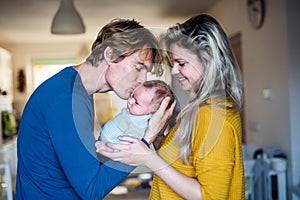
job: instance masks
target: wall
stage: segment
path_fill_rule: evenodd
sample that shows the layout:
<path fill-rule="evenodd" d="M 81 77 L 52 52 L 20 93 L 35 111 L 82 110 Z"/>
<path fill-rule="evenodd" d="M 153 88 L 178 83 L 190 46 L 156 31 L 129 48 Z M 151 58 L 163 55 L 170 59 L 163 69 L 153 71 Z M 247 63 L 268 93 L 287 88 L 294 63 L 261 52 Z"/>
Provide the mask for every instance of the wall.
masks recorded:
<path fill-rule="evenodd" d="M 291 163 L 293 177 L 293 185 L 300 185 L 300 155 L 300 150 L 299 146 L 300 136 L 299 132 L 300 128 L 300 119 L 299 115 L 300 111 L 300 104 L 299 106 L 300 98 L 299 86 L 300 84 L 300 64 L 299 60 L 300 44 L 299 38 L 300 32 L 299 20 L 300 1 L 289 0 L 287 1 L 288 19 L 287 23 L 288 31 L 288 50 L 289 82 L 289 94 L 290 98 L 288 102 L 290 106 L 290 119 L 291 139 L 290 137 L 291 145 L 291 159 L 296 162 Z"/>
<path fill-rule="evenodd" d="M 267 148 L 276 147 L 284 151 L 288 156 L 288 185 L 299 183 L 300 179 L 299 172 L 300 172 L 299 147 L 296 147 L 296 141 L 299 141 L 299 122 L 299 102 L 299 90 L 295 90 L 299 85 L 299 54 L 299 44 L 299 26 L 296 28 L 295 24 L 300 24 L 296 21 L 299 19 L 299 3 L 289 0 L 287 9 L 287 1 L 277 0 L 265 0 L 266 4 L 266 15 L 264 24 L 262 28 L 258 30 L 254 30 L 248 22 L 246 6 L 246 0 L 221 0 L 211 9 L 207 11 L 216 17 L 224 27 L 229 36 L 234 34 L 240 32 L 242 36 L 242 54 L 245 88 L 246 139 L 247 143 L 255 143 Z M 269 100 L 263 98 L 263 89 L 270 89 L 273 97 Z M 290 14 L 288 8 L 294 10 Z M 298 9 L 295 8 L 298 3 Z M 288 19 L 291 23 L 287 23 Z"/>
<path fill-rule="evenodd" d="M 12 62 L 14 78 L 13 79 L 14 85 L 13 83 L 14 89 L 14 107 L 21 116 L 26 100 L 33 91 L 32 66 L 32 61 L 35 59 L 60 59 L 60 58 L 64 59 L 68 58 L 72 59 L 81 58 L 82 48 L 88 44 L 76 43 L 70 44 L 19 44 L 1 45 L 9 51 L 12 55 Z M 20 69 L 24 69 L 26 73 L 26 92 L 20 93 L 17 89 L 17 74 Z"/>

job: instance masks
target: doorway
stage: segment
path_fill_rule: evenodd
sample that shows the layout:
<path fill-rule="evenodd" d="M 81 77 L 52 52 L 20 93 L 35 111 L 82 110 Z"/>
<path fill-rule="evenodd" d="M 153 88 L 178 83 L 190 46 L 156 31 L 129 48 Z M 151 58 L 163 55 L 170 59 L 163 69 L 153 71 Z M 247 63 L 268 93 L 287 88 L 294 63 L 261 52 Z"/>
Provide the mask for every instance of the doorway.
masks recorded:
<path fill-rule="evenodd" d="M 237 61 L 241 71 L 242 77 L 244 77 L 244 74 L 242 62 L 242 46 L 241 37 L 241 33 L 238 33 L 230 37 L 230 42 L 232 46 L 234 53 L 235 57 Z M 242 142 L 245 143 L 246 143 L 246 132 L 245 110 L 245 95 L 243 95 L 243 101 L 241 113 L 242 129 Z"/>

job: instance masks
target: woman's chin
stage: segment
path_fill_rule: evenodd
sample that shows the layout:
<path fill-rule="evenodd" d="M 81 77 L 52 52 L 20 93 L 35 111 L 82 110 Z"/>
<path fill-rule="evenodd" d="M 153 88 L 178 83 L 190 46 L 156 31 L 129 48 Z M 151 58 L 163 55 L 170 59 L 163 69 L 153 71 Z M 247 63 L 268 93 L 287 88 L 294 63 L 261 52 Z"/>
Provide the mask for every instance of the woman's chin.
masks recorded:
<path fill-rule="evenodd" d="M 181 84 L 181 89 L 185 91 L 191 91 L 192 89 L 191 85 L 189 84 Z"/>

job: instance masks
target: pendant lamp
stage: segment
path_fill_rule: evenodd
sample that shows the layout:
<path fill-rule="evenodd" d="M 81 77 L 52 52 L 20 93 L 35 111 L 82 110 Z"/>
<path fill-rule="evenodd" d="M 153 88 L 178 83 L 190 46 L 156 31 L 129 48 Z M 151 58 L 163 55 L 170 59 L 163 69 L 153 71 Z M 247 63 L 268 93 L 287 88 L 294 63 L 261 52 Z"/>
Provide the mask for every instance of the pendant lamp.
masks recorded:
<path fill-rule="evenodd" d="M 51 27 L 51 33 L 56 34 L 77 34 L 84 33 L 85 31 L 85 27 L 83 23 L 83 21 L 80 15 L 76 9 L 74 5 L 73 0 L 61 0 L 60 6 L 53 19 Z"/>

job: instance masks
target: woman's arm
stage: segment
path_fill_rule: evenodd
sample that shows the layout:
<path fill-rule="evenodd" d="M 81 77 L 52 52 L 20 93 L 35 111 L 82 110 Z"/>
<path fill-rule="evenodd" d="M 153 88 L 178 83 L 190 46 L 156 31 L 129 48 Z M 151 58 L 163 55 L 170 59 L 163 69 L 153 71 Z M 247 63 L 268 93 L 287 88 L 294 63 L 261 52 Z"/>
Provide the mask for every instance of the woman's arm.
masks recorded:
<path fill-rule="evenodd" d="M 112 159 L 112 160 L 136 166 L 141 165 L 145 165 L 155 173 L 173 190 L 179 195 L 186 199 L 202 199 L 199 182 L 195 179 L 187 176 L 181 173 L 175 169 L 165 161 L 162 158 L 140 141 L 138 139 L 127 136 L 122 136 L 118 138 L 123 141 L 126 141 L 132 143 L 129 145 L 123 144 L 119 144 L 107 143 L 108 146 L 113 149 L 117 149 L 122 150 L 118 152 L 114 152 L 108 151 L 107 146 L 97 146 L 97 152 Z"/>

